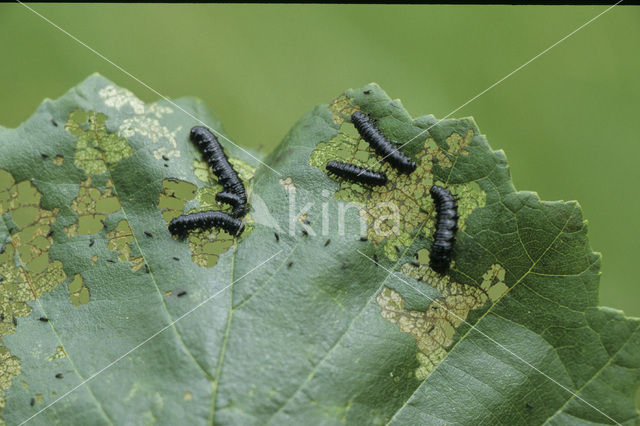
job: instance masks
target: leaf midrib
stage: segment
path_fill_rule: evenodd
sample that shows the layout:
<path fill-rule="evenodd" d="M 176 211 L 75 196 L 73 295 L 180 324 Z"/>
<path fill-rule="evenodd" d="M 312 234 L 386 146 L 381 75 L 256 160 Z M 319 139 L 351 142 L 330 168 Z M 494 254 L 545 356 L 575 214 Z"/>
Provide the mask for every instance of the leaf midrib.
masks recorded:
<path fill-rule="evenodd" d="M 219 381 L 222 371 L 224 365 L 223 361 L 226 353 L 226 347 L 229 337 L 233 313 L 236 311 L 254 296 L 263 290 L 267 285 L 277 274 L 280 269 L 284 266 L 286 262 L 296 249 L 298 247 L 299 241 L 297 241 L 289 251 L 288 255 L 281 263 L 268 280 L 253 293 L 234 307 L 233 304 L 233 291 L 230 297 L 230 307 L 225 334 L 219 357 L 218 362 L 212 395 L 212 404 L 210 419 L 210 424 L 214 425 L 217 392 L 219 388 Z M 238 251 L 234 252 L 233 262 L 235 265 L 235 259 Z M 232 268 L 232 278 L 235 273 L 235 268 Z M 233 284 L 231 288 L 233 290 Z"/>
<path fill-rule="evenodd" d="M 210 420 L 210 424 L 214 425 L 216 410 L 217 391 L 219 387 L 219 380 L 225 355 L 233 314 L 233 298 L 235 283 L 235 263 L 237 255 L 237 243 L 234 247 L 234 250 L 232 258 L 231 273 L 231 284 L 229 290 L 229 310 L 222 345 L 218 357 L 218 362 L 216 368 L 216 373 L 212 383 L 213 388 L 211 398 Z"/>

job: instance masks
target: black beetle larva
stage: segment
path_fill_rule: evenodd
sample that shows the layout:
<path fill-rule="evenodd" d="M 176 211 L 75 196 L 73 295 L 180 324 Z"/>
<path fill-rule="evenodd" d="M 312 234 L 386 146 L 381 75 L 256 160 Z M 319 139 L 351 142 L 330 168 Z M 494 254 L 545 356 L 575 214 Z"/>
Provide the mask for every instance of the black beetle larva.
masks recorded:
<path fill-rule="evenodd" d="M 238 196 L 241 200 L 243 204 L 247 201 L 246 191 L 244 186 L 233 166 L 229 163 L 228 158 L 225 153 L 216 136 L 206 128 L 201 126 L 196 126 L 191 129 L 190 136 L 191 140 L 198 145 L 204 157 L 226 192 L 232 193 Z"/>
<path fill-rule="evenodd" d="M 204 211 L 180 216 L 172 220 L 169 224 L 169 230 L 172 235 L 185 236 L 188 231 L 198 229 L 208 229 L 214 227 L 223 229 L 232 235 L 237 236 L 241 234 L 244 229 L 244 223 L 224 212 L 218 211 Z"/>
<path fill-rule="evenodd" d="M 352 164 L 339 161 L 329 161 L 326 166 L 327 171 L 339 177 L 355 182 L 373 186 L 378 186 L 385 185 L 387 181 L 387 177 L 385 173 L 375 171 Z"/>
<path fill-rule="evenodd" d="M 351 116 L 352 122 L 358 131 L 362 138 L 370 144 L 378 155 L 383 157 L 383 160 L 388 162 L 401 173 L 409 174 L 416 169 L 416 163 L 396 148 L 391 142 L 377 127 L 372 119 L 367 115 L 360 111 L 356 111 Z"/>
<path fill-rule="evenodd" d="M 455 198 L 448 189 L 433 184 L 430 190 L 430 194 L 434 202 L 436 210 L 436 220 L 435 231 L 433 235 L 433 241 L 430 251 L 430 266 L 433 270 L 442 275 L 446 274 L 450 266 L 453 247 L 456 240 L 456 233 L 458 228 L 457 223 L 459 217 L 457 209 L 457 202 Z"/>

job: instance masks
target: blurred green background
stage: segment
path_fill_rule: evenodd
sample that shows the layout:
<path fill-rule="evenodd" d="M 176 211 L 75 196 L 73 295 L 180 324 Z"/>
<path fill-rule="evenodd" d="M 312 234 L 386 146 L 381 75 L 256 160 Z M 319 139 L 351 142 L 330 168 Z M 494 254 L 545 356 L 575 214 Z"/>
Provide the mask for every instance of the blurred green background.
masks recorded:
<path fill-rule="evenodd" d="M 604 10 L 607 6 L 587 7 L 442 6 L 152 5 L 29 5 L 169 98 L 196 95 L 212 108 L 236 142 L 268 152 L 277 145 L 294 122 L 317 103 L 326 103 L 346 89 L 377 81 L 393 98 L 400 98 L 411 114 L 444 116 Z M 590 225 L 589 232 L 592 248 L 603 253 L 601 302 L 640 317 L 640 285 L 634 271 L 638 259 L 640 203 L 638 196 L 640 142 L 635 129 L 640 111 L 640 7 L 618 6 L 455 114 L 474 117 L 494 149 L 505 150 L 517 189 L 537 191 L 544 200 L 579 200 Z M 19 4 L 0 5 L 0 125 L 13 128 L 30 116 L 44 97 L 57 98 L 96 70 L 146 101 L 155 101 L 157 96 Z"/>

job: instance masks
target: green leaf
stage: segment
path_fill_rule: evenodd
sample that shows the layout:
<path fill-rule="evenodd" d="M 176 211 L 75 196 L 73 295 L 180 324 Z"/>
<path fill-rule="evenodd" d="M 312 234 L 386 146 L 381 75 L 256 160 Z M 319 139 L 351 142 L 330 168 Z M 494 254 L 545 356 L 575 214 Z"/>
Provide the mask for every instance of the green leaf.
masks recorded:
<path fill-rule="evenodd" d="M 375 83 L 350 91 L 304 115 L 276 150 L 265 159 L 241 149 L 226 136 L 220 139 L 250 192 L 246 231 L 237 239 L 220 230 L 193 232 L 183 241 L 172 238 L 165 227 L 172 218 L 189 211 L 229 208 L 214 202 L 220 187 L 188 137 L 190 127 L 203 123 L 224 135 L 220 122 L 196 99 L 148 104 L 96 74 L 56 101 L 46 101 L 19 129 L 0 129 L 0 306 L 2 419 L 12 425 L 29 419 L 33 424 L 267 424 L 502 424 L 638 423 L 634 399 L 640 380 L 640 320 L 598 306 L 599 254 L 591 253 L 580 208 L 577 202 L 542 202 L 535 193 L 514 190 L 503 152 L 491 150 L 471 118 L 437 121 L 432 115 L 413 119 L 398 100 L 391 100 Z M 434 182 L 446 186 L 459 197 L 460 225 L 451 272 L 442 278 L 427 267 L 434 222 L 433 205 L 427 192 Z M 412 175 L 398 175 L 359 138 L 348 118 L 357 108 L 373 116 L 384 133 L 400 143 L 419 165 Z M 328 177 L 323 165 L 334 158 L 385 171 L 390 183 L 373 189 Z"/>

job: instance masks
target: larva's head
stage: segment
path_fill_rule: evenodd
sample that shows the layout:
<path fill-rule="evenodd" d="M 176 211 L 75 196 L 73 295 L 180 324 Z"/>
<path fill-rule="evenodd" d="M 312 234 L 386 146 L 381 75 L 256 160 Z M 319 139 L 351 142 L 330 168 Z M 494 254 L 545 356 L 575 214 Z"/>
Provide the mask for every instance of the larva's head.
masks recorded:
<path fill-rule="evenodd" d="M 406 174 L 411 174 L 417 167 L 417 166 L 416 162 L 407 157 L 402 156 L 401 159 L 399 167 L 400 172 Z"/>
<path fill-rule="evenodd" d="M 199 143 L 210 138 L 215 137 L 211 132 L 211 131 L 206 128 L 202 126 L 194 126 L 190 132 L 190 139 L 194 142 Z"/>
<path fill-rule="evenodd" d="M 361 122 L 369 119 L 368 115 L 367 115 L 361 111 L 357 111 L 353 112 L 351 118 L 353 123 L 354 122 Z"/>
<path fill-rule="evenodd" d="M 434 184 L 430 189 L 430 193 L 432 197 L 434 197 L 439 196 L 448 192 L 446 189 L 440 186 Z"/>
<path fill-rule="evenodd" d="M 182 217 L 178 217 L 171 220 L 168 226 L 169 231 L 172 235 L 180 237 L 184 236 L 186 233 L 186 228 L 184 224 L 184 218 Z"/>

